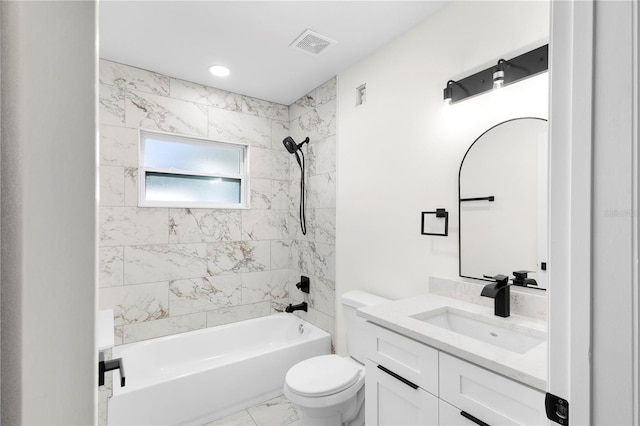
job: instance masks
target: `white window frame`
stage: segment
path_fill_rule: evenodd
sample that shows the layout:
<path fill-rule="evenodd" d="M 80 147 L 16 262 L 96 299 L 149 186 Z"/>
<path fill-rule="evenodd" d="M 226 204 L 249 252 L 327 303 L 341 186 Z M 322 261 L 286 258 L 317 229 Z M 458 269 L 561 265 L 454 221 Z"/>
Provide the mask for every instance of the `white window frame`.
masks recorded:
<path fill-rule="evenodd" d="M 249 167 L 249 145 L 245 143 L 222 141 L 153 130 L 139 129 L 138 136 L 138 207 L 163 207 L 188 208 L 246 209 L 250 208 Z M 145 151 L 145 135 L 149 135 L 165 141 L 184 142 L 195 145 L 213 145 L 228 148 L 237 148 L 241 154 L 241 174 L 207 173 L 197 171 L 149 167 L 144 165 Z M 146 200 L 146 177 L 147 173 L 164 173 L 174 175 L 211 177 L 216 178 L 227 178 L 240 180 L 240 203 L 221 203 L 194 201 L 188 201 Z"/>

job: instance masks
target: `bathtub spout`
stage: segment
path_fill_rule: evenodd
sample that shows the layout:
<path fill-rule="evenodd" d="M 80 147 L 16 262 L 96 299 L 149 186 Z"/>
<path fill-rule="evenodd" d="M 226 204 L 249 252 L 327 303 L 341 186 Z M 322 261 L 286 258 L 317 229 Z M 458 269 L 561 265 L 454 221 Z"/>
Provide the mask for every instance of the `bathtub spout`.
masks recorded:
<path fill-rule="evenodd" d="M 308 307 L 307 302 L 302 302 L 301 304 L 295 305 L 290 304 L 285 308 L 285 312 L 290 313 L 291 313 L 297 310 L 304 310 L 306 313 Z"/>

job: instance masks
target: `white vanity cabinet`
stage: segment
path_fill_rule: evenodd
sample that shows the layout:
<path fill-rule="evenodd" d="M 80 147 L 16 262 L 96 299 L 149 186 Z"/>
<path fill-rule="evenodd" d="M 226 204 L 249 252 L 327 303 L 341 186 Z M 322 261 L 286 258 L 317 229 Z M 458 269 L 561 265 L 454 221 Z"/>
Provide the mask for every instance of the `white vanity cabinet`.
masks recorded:
<path fill-rule="evenodd" d="M 367 348 L 365 402 L 366 425 L 515 425 L 547 425 L 544 405 L 545 394 L 525 385 L 374 324 L 367 323 L 371 337 Z"/>
<path fill-rule="evenodd" d="M 437 396 L 438 384 L 438 351 L 430 347 L 373 324 L 367 323 L 370 338 L 367 344 L 366 352 L 365 417 L 367 425 L 438 425 L 438 400 Z"/>

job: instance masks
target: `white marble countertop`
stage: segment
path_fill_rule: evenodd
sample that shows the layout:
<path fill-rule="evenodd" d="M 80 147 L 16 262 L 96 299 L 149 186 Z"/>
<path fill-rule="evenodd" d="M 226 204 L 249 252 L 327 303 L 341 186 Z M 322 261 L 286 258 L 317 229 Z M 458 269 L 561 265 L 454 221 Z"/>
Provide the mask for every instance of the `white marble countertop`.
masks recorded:
<path fill-rule="evenodd" d="M 412 317 L 432 310 L 456 309 L 468 312 L 491 324 L 510 329 L 527 329 L 546 337 L 546 322 L 513 314 L 508 319 L 495 316 L 492 308 L 432 294 L 424 294 L 410 298 L 359 309 L 358 315 L 376 324 L 423 343 L 513 379 L 542 391 L 546 391 L 547 367 L 547 341 L 522 354 L 514 352 L 447 330 Z"/>

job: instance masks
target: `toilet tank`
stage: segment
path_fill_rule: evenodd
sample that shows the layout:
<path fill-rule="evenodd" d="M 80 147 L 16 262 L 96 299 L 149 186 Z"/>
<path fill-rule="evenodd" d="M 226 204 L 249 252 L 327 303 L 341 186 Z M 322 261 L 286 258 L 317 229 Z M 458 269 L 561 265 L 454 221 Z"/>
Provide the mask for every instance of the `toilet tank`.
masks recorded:
<path fill-rule="evenodd" d="M 372 306 L 391 301 L 385 298 L 361 291 L 349 291 L 342 294 L 342 304 L 343 308 L 345 325 L 347 346 L 347 350 L 350 356 L 362 364 L 364 364 L 365 358 L 365 353 L 366 331 L 364 325 L 366 320 L 361 317 L 357 316 L 356 310 L 361 307 Z"/>

